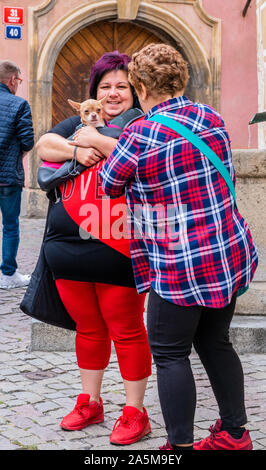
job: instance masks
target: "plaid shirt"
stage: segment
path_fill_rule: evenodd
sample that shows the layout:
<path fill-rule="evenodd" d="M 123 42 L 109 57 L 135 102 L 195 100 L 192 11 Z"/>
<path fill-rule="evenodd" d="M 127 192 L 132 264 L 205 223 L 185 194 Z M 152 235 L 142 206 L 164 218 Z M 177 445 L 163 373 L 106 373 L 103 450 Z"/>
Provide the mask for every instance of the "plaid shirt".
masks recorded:
<path fill-rule="evenodd" d="M 130 246 L 134 273 L 138 292 L 147 291 L 151 286 L 164 299 L 182 306 L 200 305 L 215 308 L 221 308 L 227 305 L 235 291 L 248 285 L 253 277 L 258 262 L 257 251 L 252 239 L 248 226 L 235 207 L 233 197 L 223 178 L 210 161 L 191 144 L 177 133 L 162 125 L 148 120 L 152 116 L 159 113 L 177 120 L 194 132 L 220 157 L 235 183 L 235 176 L 229 138 L 221 115 L 205 104 L 193 103 L 184 96 L 162 103 L 152 108 L 143 119 L 134 123 L 125 130 L 112 154 L 108 159 L 100 173 L 103 190 L 107 195 L 116 198 L 125 192 L 130 213 L 129 218 L 131 230 Z"/>

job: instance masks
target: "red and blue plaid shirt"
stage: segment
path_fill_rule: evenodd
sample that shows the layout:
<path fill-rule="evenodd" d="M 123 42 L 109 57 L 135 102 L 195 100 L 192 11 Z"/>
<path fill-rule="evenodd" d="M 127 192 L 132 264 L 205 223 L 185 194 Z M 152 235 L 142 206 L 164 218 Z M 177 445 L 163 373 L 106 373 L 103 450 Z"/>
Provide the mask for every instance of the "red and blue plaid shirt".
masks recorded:
<path fill-rule="evenodd" d="M 165 126 L 148 120 L 155 114 L 162 114 L 178 121 L 197 134 L 221 159 L 227 168 L 234 182 L 235 178 L 229 137 L 221 116 L 208 105 L 193 103 L 183 96 L 162 103 L 152 108 L 143 119 L 134 123 L 123 132 L 116 147 L 101 171 L 100 175 L 104 192 L 111 197 L 118 197 L 125 192 L 130 213 L 129 218 L 131 230 L 130 246 L 136 285 L 139 293 L 148 290 L 151 286 L 162 297 L 171 302 L 184 306 L 200 305 L 215 308 L 222 308 L 229 303 L 234 292 L 248 285 L 252 279 L 258 263 L 257 251 L 248 226 L 235 207 L 234 200 L 223 178 L 210 161 L 193 145 L 178 134 Z"/>

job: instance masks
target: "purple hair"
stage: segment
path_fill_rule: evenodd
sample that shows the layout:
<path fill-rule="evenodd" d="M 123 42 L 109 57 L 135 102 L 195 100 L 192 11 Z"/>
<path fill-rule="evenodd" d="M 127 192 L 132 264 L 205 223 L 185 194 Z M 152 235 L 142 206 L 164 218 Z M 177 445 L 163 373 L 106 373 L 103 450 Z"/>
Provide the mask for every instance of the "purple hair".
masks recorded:
<path fill-rule="evenodd" d="M 128 55 L 120 53 L 116 49 L 116 51 L 109 52 L 102 55 L 94 65 L 91 70 L 89 82 L 89 92 L 92 99 L 97 99 L 97 90 L 99 83 L 104 75 L 110 71 L 119 70 L 123 70 L 128 73 L 128 65 L 131 59 Z M 130 84 L 132 92 L 134 101 L 133 106 L 139 106 L 135 92 L 133 87 Z"/>

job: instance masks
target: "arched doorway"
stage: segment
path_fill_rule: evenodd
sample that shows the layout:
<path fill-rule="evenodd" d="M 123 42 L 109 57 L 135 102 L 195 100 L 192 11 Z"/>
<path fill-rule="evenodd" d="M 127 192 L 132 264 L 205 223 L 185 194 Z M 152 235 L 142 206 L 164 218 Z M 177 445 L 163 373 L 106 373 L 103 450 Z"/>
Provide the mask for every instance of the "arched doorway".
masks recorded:
<path fill-rule="evenodd" d="M 99 27 L 100 23 L 106 24 L 105 28 L 113 28 L 113 37 L 112 42 L 108 42 L 108 35 L 93 35 L 93 44 L 109 43 L 103 50 L 119 49 L 123 51 L 119 30 L 128 32 L 124 38 L 131 38 L 125 51 L 131 54 L 130 46 L 137 50 L 137 41 L 140 37 L 137 32 L 145 32 L 147 42 L 156 40 L 170 43 L 182 52 L 189 64 L 190 72 L 190 82 L 185 94 L 195 101 L 200 101 L 210 104 L 219 110 L 220 102 L 220 68 L 221 22 L 207 14 L 198 0 L 187 2 L 195 17 L 199 28 L 205 28 L 207 41 L 201 40 L 194 29 L 179 15 L 173 13 L 163 4 L 154 3 L 149 0 L 141 2 L 135 19 L 121 22 L 118 12 L 116 0 L 107 0 L 98 3 L 88 2 L 74 8 L 67 2 L 62 16 L 59 11 L 55 12 L 54 8 L 57 3 L 52 0 L 46 0 L 41 5 L 30 8 L 28 12 L 31 29 L 29 36 L 29 97 L 33 118 L 36 140 L 44 133 L 48 131 L 56 121 L 66 117 L 73 111 L 67 104 L 67 100 L 71 95 L 74 100 L 73 90 L 86 90 L 86 83 L 83 79 L 89 76 L 90 61 L 84 71 L 82 86 L 78 84 L 77 79 L 80 73 L 78 69 L 74 77 L 76 84 L 74 88 L 69 88 L 67 76 L 73 72 L 75 66 L 83 66 L 84 60 L 80 60 L 78 65 L 72 51 L 65 49 L 78 34 L 82 35 L 82 31 L 95 27 Z M 40 163 L 35 148 L 29 155 L 28 164 L 27 215 L 46 214 L 47 197 L 38 187 L 37 178 L 38 168 Z M 64 73 L 64 80 L 60 80 L 57 75 L 60 71 L 56 70 L 58 65 Z M 66 113 L 59 115 L 58 106 L 61 102 Z M 95 59 L 101 56 L 101 50 L 94 49 Z M 52 26 L 46 18 L 52 16 Z M 145 40 L 139 44 L 140 48 L 145 44 Z M 63 51 L 68 53 L 68 57 L 63 55 Z M 83 52 L 87 49 L 82 46 Z"/>
<path fill-rule="evenodd" d="M 81 102 L 88 98 L 88 79 L 92 65 L 106 52 L 117 50 L 130 56 L 135 52 L 151 42 L 166 42 L 180 49 L 174 40 L 167 35 L 147 28 L 130 22 L 120 23 L 112 21 L 101 21 L 84 28 L 70 38 L 60 51 L 55 64 L 53 77 L 52 98 L 52 126 L 72 115 L 73 111 L 67 102 L 68 98 Z"/>

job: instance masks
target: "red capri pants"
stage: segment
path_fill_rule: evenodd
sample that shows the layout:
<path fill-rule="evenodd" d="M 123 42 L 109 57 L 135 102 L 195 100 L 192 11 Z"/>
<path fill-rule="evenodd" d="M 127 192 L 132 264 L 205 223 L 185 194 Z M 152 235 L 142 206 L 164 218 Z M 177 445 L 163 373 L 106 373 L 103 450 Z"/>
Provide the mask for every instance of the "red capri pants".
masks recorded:
<path fill-rule="evenodd" d="M 109 362 L 111 351 L 111 339 L 114 343 L 122 378 L 131 381 L 140 380 L 151 375 L 151 355 L 143 318 L 145 294 L 138 294 L 135 288 L 106 284 L 57 279 L 56 284 L 62 302 L 70 315 L 76 323 L 76 350 L 78 366 L 83 369 L 92 370 L 102 370 L 106 368 Z"/>

